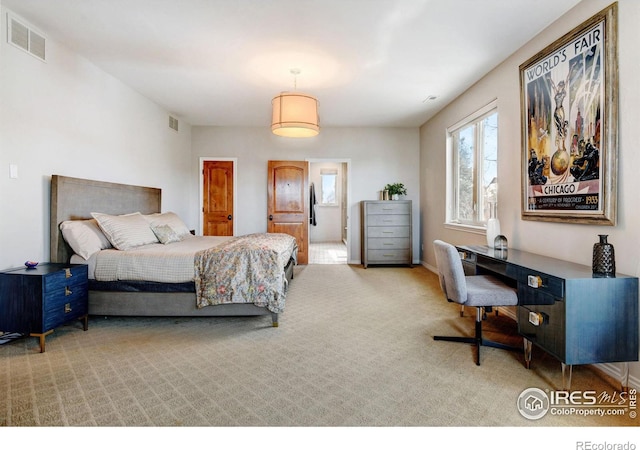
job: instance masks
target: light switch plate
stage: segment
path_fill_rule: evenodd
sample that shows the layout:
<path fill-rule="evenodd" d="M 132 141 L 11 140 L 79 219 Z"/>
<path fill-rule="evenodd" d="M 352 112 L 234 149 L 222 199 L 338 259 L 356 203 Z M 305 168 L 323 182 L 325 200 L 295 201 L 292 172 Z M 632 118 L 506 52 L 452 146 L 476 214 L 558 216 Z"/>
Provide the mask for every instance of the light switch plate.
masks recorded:
<path fill-rule="evenodd" d="M 15 179 L 19 178 L 18 177 L 18 166 L 15 164 L 10 164 L 10 178 Z"/>

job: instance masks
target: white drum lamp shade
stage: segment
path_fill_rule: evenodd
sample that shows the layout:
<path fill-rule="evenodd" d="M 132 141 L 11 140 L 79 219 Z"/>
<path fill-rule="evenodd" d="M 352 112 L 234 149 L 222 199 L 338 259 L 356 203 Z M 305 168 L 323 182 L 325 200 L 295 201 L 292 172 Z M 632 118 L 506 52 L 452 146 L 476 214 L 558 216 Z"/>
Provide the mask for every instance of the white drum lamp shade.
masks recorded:
<path fill-rule="evenodd" d="M 283 92 L 272 100 L 272 123 L 271 128 L 273 133 L 280 136 L 289 137 L 309 137 L 316 136 L 319 132 L 318 100 L 314 97 L 310 95 L 298 92 Z"/>

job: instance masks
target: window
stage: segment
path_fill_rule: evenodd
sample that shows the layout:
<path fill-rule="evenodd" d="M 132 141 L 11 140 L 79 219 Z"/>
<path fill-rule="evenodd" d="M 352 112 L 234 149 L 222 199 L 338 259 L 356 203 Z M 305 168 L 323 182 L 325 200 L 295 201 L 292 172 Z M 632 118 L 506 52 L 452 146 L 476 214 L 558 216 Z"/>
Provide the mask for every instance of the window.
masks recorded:
<path fill-rule="evenodd" d="M 497 147 L 498 117 L 496 102 L 495 101 L 453 126 L 447 129 L 448 148 L 447 195 L 447 224 L 474 227 L 485 227 L 492 207 L 497 211 L 497 161 L 498 151 Z"/>
<path fill-rule="evenodd" d="M 321 189 L 320 204 L 325 205 L 337 205 L 337 179 L 338 173 L 336 169 L 321 169 Z"/>

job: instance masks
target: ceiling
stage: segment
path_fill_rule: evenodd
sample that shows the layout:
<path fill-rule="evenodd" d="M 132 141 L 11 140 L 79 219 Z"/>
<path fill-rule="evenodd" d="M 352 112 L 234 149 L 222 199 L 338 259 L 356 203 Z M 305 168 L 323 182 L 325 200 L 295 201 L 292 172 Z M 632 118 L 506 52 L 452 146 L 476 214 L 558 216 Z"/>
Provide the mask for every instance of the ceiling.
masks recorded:
<path fill-rule="evenodd" d="M 183 120 L 193 125 L 238 126 L 266 126 L 270 124 L 270 100 L 280 92 L 294 89 L 314 95 L 319 99 L 321 126 L 419 126 L 556 19 L 581 0 L 54 0 L 0 0 L 3 5 L 50 39 L 71 49 Z M 296 78 L 289 71 L 294 68 L 302 71 Z"/>

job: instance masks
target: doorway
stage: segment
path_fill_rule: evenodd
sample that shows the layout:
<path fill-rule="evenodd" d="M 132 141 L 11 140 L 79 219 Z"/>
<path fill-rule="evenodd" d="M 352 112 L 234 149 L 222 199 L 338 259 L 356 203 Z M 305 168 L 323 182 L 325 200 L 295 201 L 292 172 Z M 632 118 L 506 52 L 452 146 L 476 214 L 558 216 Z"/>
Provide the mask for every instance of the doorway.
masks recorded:
<path fill-rule="evenodd" d="M 267 233 L 285 233 L 294 237 L 298 243 L 297 256 L 297 263 L 303 265 L 308 264 L 309 230 L 309 200 L 309 163 L 305 161 L 284 161 L 268 160 L 267 206 Z"/>
<path fill-rule="evenodd" d="M 235 219 L 235 215 L 237 200 L 235 194 L 235 187 L 237 183 L 237 158 L 200 158 L 200 229 L 203 235 L 220 236 L 236 236 L 237 226 Z"/>
<path fill-rule="evenodd" d="M 336 203 L 332 205 L 316 203 L 316 225 L 311 224 L 311 218 L 307 221 L 309 230 L 308 249 L 308 256 L 315 259 L 310 264 L 346 264 L 350 259 L 349 236 L 350 225 L 349 208 L 350 188 L 349 181 L 350 177 L 351 163 L 349 159 L 308 159 L 309 169 L 309 183 L 313 182 L 315 187 L 320 187 L 317 191 L 317 200 L 323 200 L 322 182 L 321 169 L 335 169 Z M 205 230 L 204 215 L 204 167 L 206 162 L 213 161 L 231 161 L 233 173 L 229 186 L 233 186 L 233 191 L 237 185 L 237 158 L 211 157 L 202 157 L 200 161 L 200 230 Z M 237 222 L 233 213 L 233 236 L 237 235 Z M 237 196 L 234 194 L 232 202 L 233 211 L 237 211 Z M 325 171 L 325 178 L 330 179 L 330 175 Z"/>
<path fill-rule="evenodd" d="M 315 204 L 310 205 L 311 210 L 309 228 L 309 264 L 347 264 L 349 259 L 348 239 L 349 233 L 349 216 L 348 211 L 350 160 L 309 159 L 309 182 L 311 199 L 315 198 Z"/>

